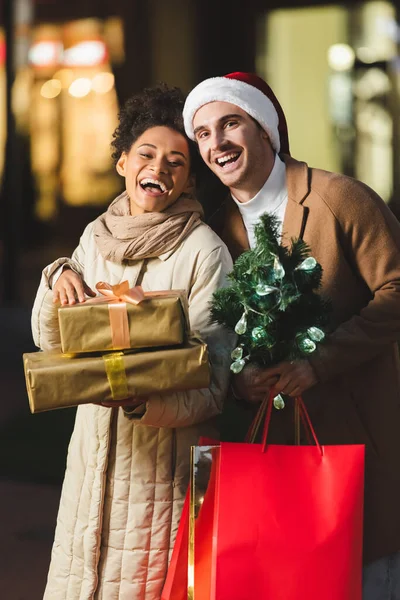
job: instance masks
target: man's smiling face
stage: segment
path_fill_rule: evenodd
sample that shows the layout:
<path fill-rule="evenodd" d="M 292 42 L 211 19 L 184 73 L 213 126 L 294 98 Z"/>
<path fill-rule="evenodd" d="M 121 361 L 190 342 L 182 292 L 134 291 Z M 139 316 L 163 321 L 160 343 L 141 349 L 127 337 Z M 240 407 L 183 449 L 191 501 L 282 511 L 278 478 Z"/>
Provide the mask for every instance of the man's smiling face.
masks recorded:
<path fill-rule="evenodd" d="M 242 109 L 231 103 L 216 101 L 204 105 L 196 113 L 193 120 L 193 126 L 196 140 L 201 155 L 206 164 L 231 191 L 239 201 L 245 202 L 251 199 L 261 188 L 271 172 L 275 158 L 267 133 Z"/>

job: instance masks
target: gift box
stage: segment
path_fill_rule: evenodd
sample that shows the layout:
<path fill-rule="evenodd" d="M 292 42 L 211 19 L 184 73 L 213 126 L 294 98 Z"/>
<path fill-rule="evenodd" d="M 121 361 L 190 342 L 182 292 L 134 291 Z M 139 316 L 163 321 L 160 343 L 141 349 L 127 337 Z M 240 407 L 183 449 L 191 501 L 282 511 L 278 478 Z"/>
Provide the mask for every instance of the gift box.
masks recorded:
<path fill-rule="evenodd" d="M 188 330 L 187 303 L 185 292 L 178 290 L 154 292 L 144 292 L 140 286 L 129 289 L 128 281 L 114 287 L 104 283 L 97 283 L 96 288 L 102 295 L 78 304 L 60 307 L 58 313 L 62 353 L 85 353 L 136 348 L 158 347 L 179 345 L 184 342 Z"/>
<path fill-rule="evenodd" d="M 192 335 L 183 346 L 140 351 L 116 352 L 99 355 L 82 355 L 78 357 L 72 357 L 53 352 L 36 352 L 23 355 L 25 375 L 31 412 L 36 413 L 49 410 L 99 402 L 112 402 L 135 396 L 147 396 L 153 393 L 162 393 L 193 389 L 208 388 L 210 381 L 210 374 L 207 347 L 200 338 Z"/>

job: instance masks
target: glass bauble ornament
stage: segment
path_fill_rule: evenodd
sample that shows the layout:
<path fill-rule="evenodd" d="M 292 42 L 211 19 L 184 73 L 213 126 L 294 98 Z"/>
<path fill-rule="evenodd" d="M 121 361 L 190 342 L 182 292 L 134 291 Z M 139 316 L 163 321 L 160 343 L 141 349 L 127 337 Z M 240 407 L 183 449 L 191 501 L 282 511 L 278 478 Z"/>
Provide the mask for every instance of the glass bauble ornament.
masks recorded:
<path fill-rule="evenodd" d="M 252 339 L 255 341 L 259 341 L 263 340 L 266 336 L 267 334 L 265 330 L 262 326 L 254 327 L 251 333 Z"/>
<path fill-rule="evenodd" d="M 235 331 L 238 335 L 242 335 L 246 332 L 247 328 L 247 315 L 245 311 L 242 315 L 242 316 L 235 326 Z"/>
<path fill-rule="evenodd" d="M 263 283 L 259 282 L 256 287 L 256 292 L 258 296 L 265 296 L 277 291 L 277 288 Z"/>
<path fill-rule="evenodd" d="M 245 364 L 245 360 L 241 359 L 236 361 L 231 364 L 230 369 L 234 374 L 236 374 L 240 373 L 243 369 L 246 363 Z"/>
<path fill-rule="evenodd" d="M 310 271 L 314 269 L 317 265 L 317 260 L 313 257 L 309 257 L 305 259 L 296 267 L 296 270 Z"/>
<path fill-rule="evenodd" d="M 283 398 L 280 393 L 274 398 L 273 402 L 275 409 L 280 410 L 284 408 L 285 407 L 285 403 Z"/>
<path fill-rule="evenodd" d="M 316 345 L 314 341 L 309 338 L 305 336 L 299 336 L 297 339 L 297 344 L 300 350 L 305 354 L 310 354 L 316 350 Z"/>
<path fill-rule="evenodd" d="M 261 326 L 258 326 L 253 329 L 251 333 L 253 341 L 256 342 L 261 342 L 261 343 L 269 348 L 272 348 L 275 344 L 275 340 L 273 336 L 265 330 L 265 328 Z"/>
<path fill-rule="evenodd" d="M 243 348 L 241 347 L 236 347 L 231 353 L 231 357 L 234 361 L 242 359 L 243 355 Z"/>
<path fill-rule="evenodd" d="M 275 256 L 274 261 L 274 267 L 273 267 L 276 280 L 277 279 L 283 279 L 283 278 L 285 275 L 285 271 L 277 256 Z"/>
<path fill-rule="evenodd" d="M 325 337 L 325 333 L 320 329 L 317 327 L 313 326 L 307 329 L 307 331 L 309 338 L 315 342 L 321 342 Z"/>

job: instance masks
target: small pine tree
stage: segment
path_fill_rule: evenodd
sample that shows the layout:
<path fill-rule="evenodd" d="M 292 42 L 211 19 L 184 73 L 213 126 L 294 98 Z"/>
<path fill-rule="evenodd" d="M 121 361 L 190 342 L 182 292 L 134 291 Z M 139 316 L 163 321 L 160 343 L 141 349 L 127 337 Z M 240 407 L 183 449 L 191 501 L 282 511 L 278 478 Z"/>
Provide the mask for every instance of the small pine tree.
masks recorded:
<path fill-rule="evenodd" d="M 237 260 L 229 277 L 231 285 L 214 293 L 211 308 L 211 320 L 227 327 L 238 334 L 238 344 L 232 353 L 233 362 L 230 369 L 235 373 L 239 373 L 247 362 L 253 362 L 261 366 L 271 366 L 283 360 L 292 360 L 306 357 L 316 350 L 317 344 L 324 340 L 330 306 L 317 292 L 321 284 L 322 268 L 310 254 L 310 249 L 302 239 L 292 239 L 289 249 L 279 244 L 279 219 L 266 213 L 260 217 L 260 222 L 255 226 L 256 247 L 242 254 Z"/>

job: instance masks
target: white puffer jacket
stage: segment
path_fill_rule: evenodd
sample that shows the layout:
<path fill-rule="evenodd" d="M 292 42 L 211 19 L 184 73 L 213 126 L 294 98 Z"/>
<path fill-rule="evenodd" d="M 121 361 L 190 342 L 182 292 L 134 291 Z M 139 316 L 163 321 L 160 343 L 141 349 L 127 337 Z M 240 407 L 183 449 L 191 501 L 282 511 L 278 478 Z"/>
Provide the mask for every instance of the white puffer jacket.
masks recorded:
<path fill-rule="evenodd" d="M 187 487 L 189 471 L 189 447 L 198 441 L 200 435 L 215 436 L 214 417 L 220 413 L 228 385 L 230 357 L 234 339 L 218 326 L 209 324 L 208 304 L 214 290 L 224 285 L 226 273 L 232 268 L 231 258 L 224 244 L 207 225 L 201 224 L 184 241 L 177 250 L 153 259 L 120 265 L 103 260 L 97 249 L 90 224 L 86 229 L 71 259 L 60 259 L 45 269 L 34 305 L 32 321 L 35 342 L 42 350 L 60 348 L 56 309 L 52 301 L 51 278 L 60 265 L 67 262 L 82 275 L 91 288 L 100 280 L 115 284 L 127 279 L 132 287 L 140 279 L 144 290 L 187 289 L 189 297 L 189 313 L 192 329 L 198 330 L 209 345 L 212 368 L 211 388 L 149 397 L 143 415 L 134 420 L 128 419 L 121 409 L 112 409 L 94 405 L 79 406 L 70 444 L 45 599 L 50 600 L 160 600 L 161 593 Z"/>

